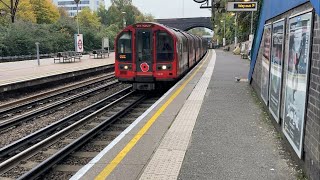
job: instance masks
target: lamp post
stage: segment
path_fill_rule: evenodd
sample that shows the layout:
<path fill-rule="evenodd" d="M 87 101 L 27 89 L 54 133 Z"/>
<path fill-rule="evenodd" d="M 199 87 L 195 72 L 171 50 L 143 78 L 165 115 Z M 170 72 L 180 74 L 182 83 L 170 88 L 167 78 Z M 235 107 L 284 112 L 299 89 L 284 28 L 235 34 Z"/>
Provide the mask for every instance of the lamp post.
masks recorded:
<path fill-rule="evenodd" d="M 80 0 L 74 0 L 76 4 L 77 14 L 77 30 L 78 34 L 80 34 L 79 21 L 78 13 L 79 11 L 79 7 L 78 9 Z"/>
<path fill-rule="evenodd" d="M 122 12 L 123 16 L 123 28 L 127 27 L 126 26 L 126 22 L 125 17 L 126 12 Z"/>
<path fill-rule="evenodd" d="M 36 44 L 36 48 L 37 58 L 38 66 L 40 66 L 40 61 L 39 48 L 39 44 L 41 43 L 37 42 L 34 44 Z"/>
<path fill-rule="evenodd" d="M 234 44 L 236 48 L 237 42 L 237 15 L 238 15 L 235 11 L 235 13 L 230 14 L 233 16 L 235 16 L 235 24 L 234 22 L 235 26 L 235 36 L 234 43 L 236 44 Z"/>
<path fill-rule="evenodd" d="M 224 31 L 223 42 L 223 46 L 227 45 L 226 44 L 226 19 L 225 17 L 223 18 L 225 19 L 220 21 L 224 23 Z"/>
<path fill-rule="evenodd" d="M 253 13 L 255 12 L 251 11 L 251 29 L 250 34 L 253 34 Z M 255 0 L 244 0 L 244 2 L 248 2 L 253 1 Z"/>

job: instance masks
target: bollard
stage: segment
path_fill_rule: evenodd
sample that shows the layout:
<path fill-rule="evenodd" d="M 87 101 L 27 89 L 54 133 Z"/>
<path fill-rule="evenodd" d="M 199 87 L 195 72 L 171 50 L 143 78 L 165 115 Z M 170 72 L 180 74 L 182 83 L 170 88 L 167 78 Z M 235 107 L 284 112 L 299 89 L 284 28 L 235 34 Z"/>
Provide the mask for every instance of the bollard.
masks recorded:
<path fill-rule="evenodd" d="M 36 44 L 37 56 L 38 66 L 40 66 L 40 61 L 39 48 L 39 44 L 41 43 L 37 42 L 34 44 Z"/>

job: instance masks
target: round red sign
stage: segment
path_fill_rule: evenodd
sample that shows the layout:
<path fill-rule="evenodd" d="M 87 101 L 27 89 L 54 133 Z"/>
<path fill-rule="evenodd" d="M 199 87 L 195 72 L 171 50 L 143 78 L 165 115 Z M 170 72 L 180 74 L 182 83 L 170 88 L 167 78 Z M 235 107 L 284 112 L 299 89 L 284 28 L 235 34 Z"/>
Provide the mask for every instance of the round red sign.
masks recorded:
<path fill-rule="evenodd" d="M 79 40 L 78 43 L 78 47 L 81 51 L 82 47 L 82 40 Z"/>
<path fill-rule="evenodd" d="M 143 72 L 148 72 L 149 70 L 149 65 L 146 63 L 142 63 L 141 65 L 140 63 L 140 67 L 142 71 Z"/>

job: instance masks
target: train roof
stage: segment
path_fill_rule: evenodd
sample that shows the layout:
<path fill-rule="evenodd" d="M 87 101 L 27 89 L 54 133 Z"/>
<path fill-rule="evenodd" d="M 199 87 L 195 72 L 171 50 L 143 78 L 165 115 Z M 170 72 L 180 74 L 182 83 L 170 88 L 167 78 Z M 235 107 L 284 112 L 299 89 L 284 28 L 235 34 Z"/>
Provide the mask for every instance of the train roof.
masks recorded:
<path fill-rule="evenodd" d="M 186 33 L 191 36 L 203 39 L 202 37 L 195 35 L 186 31 L 184 31 L 180 29 L 170 27 L 156 22 L 143 22 L 139 23 L 133 24 L 125 28 L 124 30 L 128 29 L 133 28 L 138 25 L 141 24 L 148 24 L 157 26 L 161 27 L 165 29 L 173 34 L 177 34 L 176 35 L 180 34 L 180 32 L 182 32 Z"/>

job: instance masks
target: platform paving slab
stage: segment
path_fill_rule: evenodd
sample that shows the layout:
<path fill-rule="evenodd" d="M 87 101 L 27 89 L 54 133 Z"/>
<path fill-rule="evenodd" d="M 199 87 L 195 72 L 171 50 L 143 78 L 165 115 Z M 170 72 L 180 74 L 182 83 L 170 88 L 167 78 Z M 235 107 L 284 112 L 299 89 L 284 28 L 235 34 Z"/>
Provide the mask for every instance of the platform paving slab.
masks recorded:
<path fill-rule="evenodd" d="M 195 85 L 199 80 L 203 72 L 202 69 L 206 67 L 207 61 L 198 73 L 201 74 L 194 77 L 185 88 L 168 107 L 158 118 L 150 128 L 131 150 L 118 165 L 106 179 L 122 179 L 131 180 L 139 178 L 144 169 L 147 164 L 162 140 L 164 136 L 169 129 L 172 125 L 173 120 L 174 120 L 184 104 L 186 100 L 194 88 Z M 139 131 L 146 123 L 155 113 L 170 97 L 179 87 L 181 87 L 182 83 L 179 83 L 173 91 L 172 91 L 148 114 L 130 131 L 126 133 L 124 137 L 116 144 L 105 154 L 101 156 L 100 160 L 95 162 L 94 160 L 72 177 L 73 180 L 78 179 L 92 179 L 98 175 L 128 143 Z M 129 172 L 134 171 L 136 172 Z"/>
<path fill-rule="evenodd" d="M 286 158 L 280 155 L 280 151 L 277 146 L 276 140 L 267 123 L 263 122 L 264 117 L 263 112 L 252 96 L 253 90 L 247 82 L 236 82 L 234 77 L 246 78 L 249 68 L 249 61 L 241 59 L 237 56 L 218 50 L 216 65 L 195 125 L 184 160 L 182 164 L 178 179 L 213 179 L 217 180 L 242 179 L 269 179 L 296 179 L 294 170 L 288 166 Z"/>
<path fill-rule="evenodd" d="M 111 53 L 110 56 L 102 59 L 97 59 L 89 58 L 89 55 L 85 55 L 80 59 L 82 60 L 70 63 L 54 63 L 53 58 L 43 59 L 40 60 L 40 65 L 39 67 L 36 60 L 30 60 L 24 61 L 10 62 L 0 63 L 0 86 L 9 85 L 7 84 L 26 81 L 39 78 L 51 76 L 64 73 L 78 71 L 91 68 L 98 67 L 114 63 L 114 53 Z"/>
<path fill-rule="evenodd" d="M 168 131 L 165 135 L 154 155 L 146 167 L 139 180 L 145 180 L 153 178 L 160 179 L 176 179 L 179 174 L 180 169 L 186 152 L 188 147 L 189 141 L 199 112 L 208 86 L 214 69 L 216 58 L 216 54 L 217 53 L 213 52 L 213 56 L 209 59 L 209 63 L 205 71 L 188 97 Z"/>

